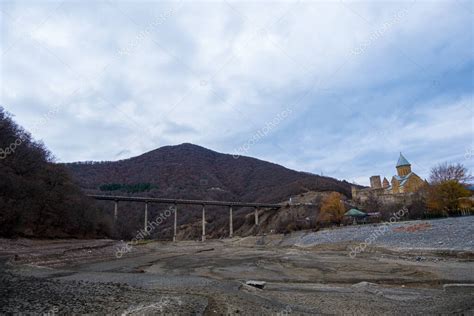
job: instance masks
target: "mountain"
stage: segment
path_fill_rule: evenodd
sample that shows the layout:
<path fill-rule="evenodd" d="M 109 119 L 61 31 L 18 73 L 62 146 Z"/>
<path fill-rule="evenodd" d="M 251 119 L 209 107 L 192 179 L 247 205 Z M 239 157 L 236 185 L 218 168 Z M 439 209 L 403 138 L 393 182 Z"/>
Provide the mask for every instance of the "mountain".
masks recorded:
<path fill-rule="evenodd" d="M 219 153 L 196 145 L 186 143 L 175 146 L 166 146 L 129 159 L 112 162 L 93 162 L 71 163 L 65 164 L 81 187 L 88 193 L 110 194 L 117 195 L 122 194 L 171 198 L 204 199 L 257 202 L 281 202 L 293 195 L 311 191 L 337 191 L 350 197 L 350 183 L 330 178 L 292 170 L 276 164 L 248 157 L 236 157 L 232 155 Z"/>
<path fill-rule="evenodd" d="M 292 170 L 279 165 L 248 157 L 236 157 L 232 155 L 219 153 L 196 145 L 186 143 L 175 146 L 166 146 L 129 159 L 112 162 L 81 162 L 64 164 L 84 192 L 94 194 L 139 196 L 190 199 L 251 202 L 269 202 L 276 203 L 287 201 L 289 197 L 303 196 L 307 193 L 312 194 L 316 191 L 338 191 L 349 197 L 351 190 L 348 182 Z M 120 202 L 118 220 L 114 227 L 115 238 L 132 239 L 138 235 L 144 221 L 143 203 L 129 202 Z M 260 227 L 283 233 L 295 217 L 314 216 L 321 198 L 316 195 L 314 206 L 303 210 L 290 209 L 262 214 L 266 219 L 266 224 Z M 199 206 L 178 206 L 180 210 L 178 218 L 178 239 L 199 239 L 201 232 L 201 211 Z M 212 238 L 220 238 L 228 235 L 228 209 L 220 207 L 208 207 L 206 212 L 207 234 Z M 242 236 L 255 233 L 251 208 L 234 209 L 234 230 Z M 173 227 L 173 220 L 168 218 L 152 233 L 151 238 L 171 239 Z M 159 217 L 168 206 L 152 203 L 148 209 L 150 219 Z M 112 219 L 113 206 L 111 202 L 96 202 L 107 218 Z"/>

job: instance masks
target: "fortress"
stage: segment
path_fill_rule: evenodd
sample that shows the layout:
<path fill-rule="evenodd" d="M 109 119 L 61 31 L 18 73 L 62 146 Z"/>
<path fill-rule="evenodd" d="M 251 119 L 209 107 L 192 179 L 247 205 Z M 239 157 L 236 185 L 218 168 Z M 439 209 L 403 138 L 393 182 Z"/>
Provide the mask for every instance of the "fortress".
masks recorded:
<path fill-rule="evenodd" d="M 377 175 L 370 177 L 370 188 L 358 189 L 354 186 L 352 188 L 352 199 L 362 202 L 368 199 L 372 195 L 383 198 L 384 200 L 393 201 L 403 199 L 407 196 L 419 190 L 426 183 L 418 175 L 411 170 L 411 165 L 401 152 L 396 166 L 397 174 L 393 176 L 390 183 L 385 176 L 382 182 L 380 175 Z"/>

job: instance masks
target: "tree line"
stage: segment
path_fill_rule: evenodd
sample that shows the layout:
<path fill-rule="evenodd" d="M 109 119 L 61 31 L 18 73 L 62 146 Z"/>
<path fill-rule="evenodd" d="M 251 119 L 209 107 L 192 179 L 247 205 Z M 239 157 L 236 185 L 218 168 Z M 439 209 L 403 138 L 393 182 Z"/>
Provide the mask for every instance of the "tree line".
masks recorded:
<path fill-rule="evenodd" d="M 134 193 L 147 192 L 151 190 L 157 186 L 150 183 L 146 183 L 126 184 L 115 183 L 111 183 L 109 184 L 104 184 L 100 186 L 99 185 L 99 190 L 102 191 L 123 191 L 129 193 Z"/>

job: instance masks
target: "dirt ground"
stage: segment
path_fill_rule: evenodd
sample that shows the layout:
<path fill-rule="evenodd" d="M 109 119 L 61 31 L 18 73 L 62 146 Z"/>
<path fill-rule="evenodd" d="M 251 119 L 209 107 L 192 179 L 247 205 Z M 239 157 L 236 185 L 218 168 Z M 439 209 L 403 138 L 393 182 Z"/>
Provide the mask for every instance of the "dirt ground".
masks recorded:
<path fill-rule="evenodd" d="M 37 313 L 48 314 L 79 313 L 135 315 L 175 314 L 182 315 L 282 315 L 355 314 L 359 315 L 390 314 L 474 314 L 474 255 L 468 252 L 401 252 L 394 249 L 373 247 L 353 258 L 349 257 L 349 243 L 328 243 L 309 247 L 283 246 L 286 236 L 276 236 L 239 238 L 201 242 L 184 241 L 178 242 L 151 242 L 134 247 L 120 258 L 115 255 L 123 244 L 112 240 L 64 241 L 0 240 L 0 313 Z M 266 281 L 264 289 L 253 288 L 244 283 L 249 280 Z"/>

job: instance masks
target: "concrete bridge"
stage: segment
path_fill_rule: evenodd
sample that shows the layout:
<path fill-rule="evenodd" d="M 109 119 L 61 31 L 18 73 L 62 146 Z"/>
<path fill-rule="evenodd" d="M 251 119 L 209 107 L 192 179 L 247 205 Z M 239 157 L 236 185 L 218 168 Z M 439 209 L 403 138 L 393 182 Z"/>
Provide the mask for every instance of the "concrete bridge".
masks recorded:
<path fill-rule="evenodd" d="M 148 222 L 148 204 L 152 203 L 159 204 L 170 204 L 174 205 L 174 222 L 173 241 L 176 241 L 177 231 L 177 221 L 178 205 L 197 205 L 202 206 L 202 241 L 205 241 L 206 237 L 206 231 L 205 210 L 206 206 L 224 206 L 229 208 L 229 237 L 233 238 L 233 208 L 238 207 L 247 207 L 254 208 L 255 225 L 259 225 L 259 209 L 263 208 L 278 209 L 284 205 L 277 204 L 257 203 L 235 202 L 221 201 L 199 200 L 172 199 L 164 198 L 136 197 L 119 196 L 99 195 L 88 195 L 88 196 L 97 200 L 114 201 L 114 220 L 117 221 L 118 213 L 118 203 L 121 201 L 140 202 L 145 204 L 144 215 L 144 226 L 146 230 Z"/>

